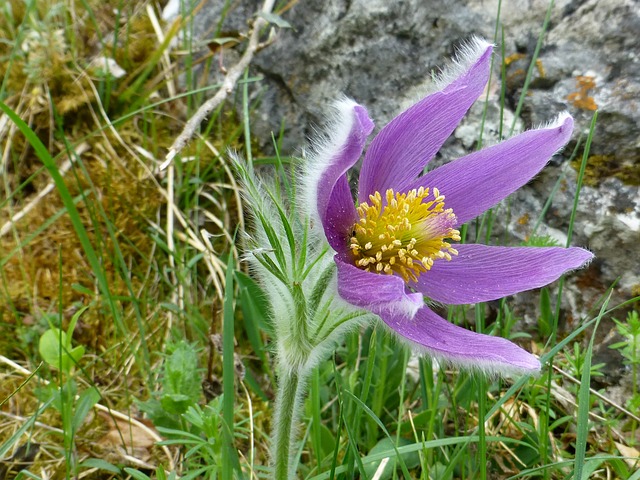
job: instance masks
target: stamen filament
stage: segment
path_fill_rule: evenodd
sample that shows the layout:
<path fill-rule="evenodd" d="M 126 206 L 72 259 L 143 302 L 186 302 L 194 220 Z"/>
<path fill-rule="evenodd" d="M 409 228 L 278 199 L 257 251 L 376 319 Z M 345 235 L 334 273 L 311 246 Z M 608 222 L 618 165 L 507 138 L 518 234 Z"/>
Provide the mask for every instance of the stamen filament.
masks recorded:
<path fill-rule="evenodd" d="M 356 208 L 359 216 L 358 222 L 354 225 L 349 247 L 353 255 L 355 265 L 365 270 L 377 273 L 398 274 L 407 282 L 411 281 L 415 282 L 421 274 L 427 272 L 433 265 L 435 259 L 451 260 L 458 252 L 447 240 L 460 241 L 460 232 L 454 228 L 458 220 L 452 210 L 444 208 L 444 197 L 436 187 L 432 189 L 421 187 L 405 193 L 396 193 L 391 189 L 386 190 L 384 205 L 381 193 L 377 192 L 369 196 L 369 202 L 363 202 Z M 432 200 L 425 200 L 431 196 Z"/>

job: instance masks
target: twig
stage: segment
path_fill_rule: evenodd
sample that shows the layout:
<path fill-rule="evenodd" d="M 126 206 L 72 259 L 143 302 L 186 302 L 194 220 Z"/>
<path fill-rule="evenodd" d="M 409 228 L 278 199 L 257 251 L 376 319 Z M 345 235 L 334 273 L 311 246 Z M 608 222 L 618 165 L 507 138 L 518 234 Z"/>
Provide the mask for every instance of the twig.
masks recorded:
<path fill-rule="evenodd" d="M 160 168 L 162 170 L 166 169 L 176 155 L 184 148 L 187 143 L 194 135 L 196 130 L 202 122 L 215 108 L 222 103 L 233 90 L 240 77 L 252 60 L 254 55 L 260 46 L 259 39 L 261 29 L 268 23 L 262 16 L 258 15 L 255 20 L 246 50 L 238 63 L 229 69 L 221 87 L 214 96 L 207 100 L 189 120 L 181 133 L 172 144 L 166 157 Z M 275 0 L 265 0 L 260 13 L 266 14 L 271 13 Z"/>
<path fill-rule="evenodd" d="M 98 403 L 93 406 L 98 410 L 106 413 L 110 416 L 128 422 L 132 425 L 134 425 L 147 433 L 154 441 L 159 442 L 163 440 L 161 436 L 153 429 L 131 416 L 120 412 Z M 8 358 L 0 354 L 0 363 L 4 363 L 20 373 L 28 376 L 32 374 L 29 370 L 25 368 Z M 160 447 L 166 455 L 169 463 L 168 467 L 171 472 L 175 469 L 175 463 L 171 454 L 166 445 L 161 445 Z M 36 379 L 48 386 L 50 382 L 44 378 L 36 377 Z M 132 459 L 127 456 L 130 461 Z"/>
<path fill-rule="evenodd" d="M 590 393 L 611 406 L 616 409 L 637 421 L 640 422 L 640 417 L 639 417 L 620 405 L 591 388 L 589 388 Z M 553 365 L 554 370 L 558 372 L 568 380 L 578 385 L 581 385 L 581 382 L 570 374 L 561 369 L 557 366 Z"/>
<path fill-rule="evenodd" d="M 3 411 L 0 411 L 0 415 L 7 418 L 18 421 L 24 424 L 29 420 L 28 418 L 18 415 Z M 61 434 L 65 434 L 63 430 L 43 423 L 36 420 L 33 425 L 37 426 L 37 427 Z"/>

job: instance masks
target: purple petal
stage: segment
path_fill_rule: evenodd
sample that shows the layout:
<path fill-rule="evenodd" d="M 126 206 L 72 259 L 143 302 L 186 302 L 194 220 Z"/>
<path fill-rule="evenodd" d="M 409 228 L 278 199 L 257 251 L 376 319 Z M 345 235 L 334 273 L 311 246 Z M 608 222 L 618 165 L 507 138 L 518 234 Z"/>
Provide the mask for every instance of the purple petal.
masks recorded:
<path fill-rule="evenodd" d="M 347 170 L 353 166 L 360 157 L 367 138 L 374 126 L 367 113 L 365 108 L 351 101 L 343 101 L 338 106 L 339 117 L 334 127 L 336 131 L 329 143 L 318 155 L 317 161 L 322 164 L 316 188 L 316 194 L 318 213 L 322 222 L 328 242 L 337 252 L 344 252 L 347 247 L 348 238 L 351 228 L 358 219 L 346 176 Z"/>
<path fill-rule="evenodd" d="M 567 271 L 580 268 L 593 258 L 593 254 L 581 248 L 541 247 L 504 247 L 473 244 L 455 245 L 459 253 L 450 261 L 436 260 L 430 270 L 419 277 L 416 288 L 433 301 L 451 304 L 465 304 L 482 302 L 497 299 L 523 291 L 541 287 L 554 281 Z"/>
<path fill-rule="evenodd" d="M 347 179 L 346 175 L 342 175 L 337 181 L 331 194 L 329 203 L 322 221 L 326 238 L 328 242 L 335 251 L 342 254 L 347 254 L 349 247 L 349 240 L 353 226 L 358 220 L 353 197 Z"/>
<path fill-rule="evenodd" d="M 399 115 L 383 128 L 372 142 L 366 153 L 359 178 L 359 202 L 368 201 L 369 195 L 377 191 L 383 193 L 389 188 L 399 191 L 404 191 L 409 183 L 423 170 L 428 161 L 432 159 L 445 141 L 449 137 L 469 108 L 481 94 L 488 80 L 492 46 L 486 42 L 478 40 L 469 47 L 465 55 L 468 60 L 460 69 L 456 78 L 443 89 L 428 96 Z"/>
<path fill-rule="evenodd" d="M 423 294 L 417 293 L 407 293 L 404 282 L 401 278 L 390 275 L 367 272 L 353 265 L 342 260 L 336 254 L 335 261 L 337 266 L 338 290 L 339 296 L 354 306 L 366 309 L 378 315 L 385 313 L 403 317 L 408 319 L 412 318 L 419 309 L 424 306 Z"/>
<path fill-rule="evenodd" d="M 442 360 L 461 366 L 469 368 L 486 370 L 498 373 L 525 372 L 536 372 L 540 370 L 540 364 L 536 357 L 504 338 L 475 333 L 455 325 L 442 318 L 426 307 L 422 307 L 417 313 L 413 320 L 408 320 L 391 315 L 381 316 L 382 320 L 399 335 L 430 355 Z"/>
<path fill-rule="evenodd" d="M 452 208 L 458 219 L 459 225 L 474 218 L 515 191 L 526 183 L 543 168 L 551 156 L 567 143 L 571 136 L 574 121 L 568 114 L 564 114 L 550 127 L 528 131 L 494 146 L 483 149 L 461 158 L 429 172 L 415 182 L 408 190 L 421 186 L 438 188 L 441 194 L 445 196 L 445 208 Z"/>

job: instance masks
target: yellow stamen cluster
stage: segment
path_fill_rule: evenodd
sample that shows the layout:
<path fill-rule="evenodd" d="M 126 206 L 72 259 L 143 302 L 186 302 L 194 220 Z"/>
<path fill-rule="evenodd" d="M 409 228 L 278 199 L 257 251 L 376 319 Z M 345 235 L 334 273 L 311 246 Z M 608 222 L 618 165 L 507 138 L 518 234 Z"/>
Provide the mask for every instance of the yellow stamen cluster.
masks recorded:
<path fill-rule="evenodd" d="M 435 259 L 451 260 L 451 256 L 459 253 L 445 239 L 460 241 L 460 232 L 455 229 L 456 217 L 451 209 L 444 209 L 444 196 L 440 194 L 437 188 L 433 188 L 433 200 L 426 201 L 430 194 L 430 189 L 421 187 L 405 193 L 395 193 L 391 188 L 386 191 L 384 204 L 381 194 L 377 192 L 369 197 L 370 203 L 364 202 L 358 207 L 359 221 L 354 225 L 350 245 L 356 266 L 367 271 L 390 274 L 397 273 L 407 282 L 417 280 L 420 275 L 431 268 Z"/>

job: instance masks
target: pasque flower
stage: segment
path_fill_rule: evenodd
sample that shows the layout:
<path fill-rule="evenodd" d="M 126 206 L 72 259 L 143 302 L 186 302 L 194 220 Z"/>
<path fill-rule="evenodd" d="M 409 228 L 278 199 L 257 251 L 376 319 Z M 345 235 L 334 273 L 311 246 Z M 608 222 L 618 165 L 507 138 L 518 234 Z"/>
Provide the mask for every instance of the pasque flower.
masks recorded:
<path fill-rule="evenodd" d="M 488 301 L 548 284 L 569 270 L 581 267 L 592 258 L 592 253 L 580 248 L 538 247 L 503 247 L 460 243 L 459 227 L 496 204 L 529 181 L 570 138 L 574 122 L 569 114 L 561 114 L 552 123 L 475 152 L 422 174 L 425 168 L 487 85 L 492 46 L 481 40 L 474 40 L 464 48 L 459 61 L 443 73 L 440 88 L 396 117 L 373 138 L 364 155 L 354 200 L 346 172 L 359 160 L 374 126 L 365 108 L 346 98 L 338 102 L 328 141 L 317 148 L 308 168 L 305 187 L 310 214 L 322 228 L 323 236 L 334 251 L 339 296 L 353 306 L 374 312 L 395 333 L 426 353 L 455 364 L 499 372 L 539 370 L 540 364 L 536 357 L 503 338 L 479 334 L 457 326 L 440 317 L 424 303 L 464 304 Z"/>
<path fill-rule="evenodd" d="M 492 47 L 484 41 L 474 40 L 462 51 L 461 60 L 442 74 L 439 89 L 397 116 L 374 137 L 363 157 L 355 200 L 347 173 L 359 160 L 374 126 L 365 108 L 348 99 L 339 100 L 327 137 L 317 144 L 296 181 L 272 182 L 257 176 L 249 164 L 235 162 L 253 215 L 255 229 L 247 240 L 254 273 L 260 278 L 270 308 L 277 361 L 278 382 L 272 441 L 274 477 L 279 480 L 295 477 L 292 455 L 307 382 L 312 368 L 326 358 L 347 329 L 380 318 L 389 328 L 419 350 L 452 363 L 493 372 L 535 372 L 541 368 L 537 358 L 506 339 L 475 333 L 450 323 L 431 310 L 429 303 L 466 304 L 492 300 L 550 283 L 569 270 L 579 268 L 592 258 L 591 252 L 578 248 L 499 247 L 461 243 L 459 228 L 527 183 L 570 138 L 574 121 L 565 113 L 547 126 L 521 134 L 422 174 L 425 168 L 483 90 L 488 80 Z"/>

